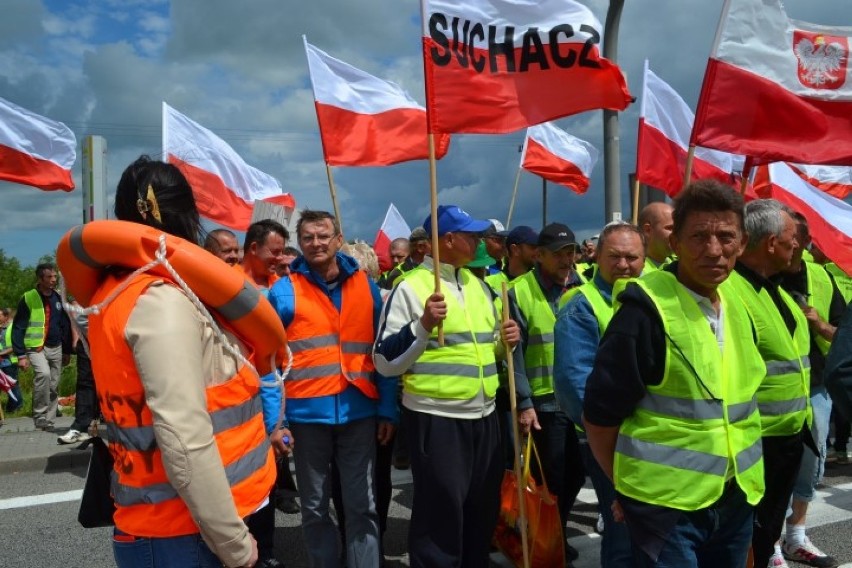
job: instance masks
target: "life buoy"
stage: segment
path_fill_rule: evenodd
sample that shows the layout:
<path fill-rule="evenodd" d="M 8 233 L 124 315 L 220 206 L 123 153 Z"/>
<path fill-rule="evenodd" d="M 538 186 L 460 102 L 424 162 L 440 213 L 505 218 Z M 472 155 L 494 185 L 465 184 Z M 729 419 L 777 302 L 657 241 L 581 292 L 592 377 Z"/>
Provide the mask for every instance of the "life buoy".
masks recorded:
<path fill-rule="evenodd" d="M 287 361 L 286 333 L 280 319 L 269 302 L 243 274 L 231 269 L 213 254 L 186 240 L 170 235 L 165 235 L 166 259 L 201 301 L 229 324 L 242 340 L 254 350 L 256 367 L 261 376 L 271 372 L 273 362 L 279 368 Z M 67 289 L 83 307 L 88 307 L 102 281 L 104 269 L 113 265 L 135 270 L 155 261 L 163 231 L 130 221 L 102 220 L 75 227 L 63 236 L 57 250 L 57 262 L 65 280 Z M 148 273 L 168 278 L 172 277 L 163 264 L 155 264 Z"/>

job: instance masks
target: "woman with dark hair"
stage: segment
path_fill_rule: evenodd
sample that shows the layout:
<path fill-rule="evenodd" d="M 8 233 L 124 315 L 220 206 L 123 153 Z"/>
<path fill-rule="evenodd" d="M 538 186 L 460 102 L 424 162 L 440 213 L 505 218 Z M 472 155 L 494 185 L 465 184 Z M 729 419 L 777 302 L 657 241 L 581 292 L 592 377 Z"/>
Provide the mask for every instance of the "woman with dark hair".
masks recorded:
<path fill-rule="evenodd" d="M 254 368 L 254 348 L 237 338 L 229 323 L 217 324 L 194 295 L 182 278 L 165 277 L 147 272 L 130 274 L 135 262 L 129 259 L 120 266 L 104 269 L 100 286 L 92 297 L 89 338 L 99 400 L 108 428 L 110 449 L 115 461 L 112 491 L 116 504 L 113 550 L 119 568 L 255 566 L 259 552 L 244 519 L 266 504 L 275 475 L 274 459 L 263 423 L 259 399 L 260 380 Z M 115 210 L 117 219 L 147 225 L 195 243 L 199 242 L 200 228 L 199 215 L 190 186 L 177 167 L 142 156 L 125 170 L 117 187 Z M 197 255 L 209 254 L 198 248 Z"/>

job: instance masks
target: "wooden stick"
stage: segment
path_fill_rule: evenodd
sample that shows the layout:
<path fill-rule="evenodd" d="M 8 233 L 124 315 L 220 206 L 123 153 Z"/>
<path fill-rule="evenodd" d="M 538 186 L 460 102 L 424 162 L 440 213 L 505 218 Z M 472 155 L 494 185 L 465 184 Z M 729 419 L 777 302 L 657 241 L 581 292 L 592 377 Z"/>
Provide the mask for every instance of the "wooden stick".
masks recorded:
<path fill-rule="evenodd" d="M 331 169 L 328 163 L 325 163 L 327 175 L 334 212 L 342 237 L 343 233 L 343 228 L 337 199 L 336 190 Z"/>
<path fill-rule="evenodd" d="M 526 509 L 524 496 L 525 490 L 525 480 L 522 480 L 520 452 L 521 453 L 520 434 L 517 416 L 517 400 L 515 388 L 514 364 L 512 356 L 512 348 L 504 338 L 504 343 L 508 373 L 508 383 L 513 432 L 514 464 L 514 472 L 517 484 L 519 503 L 519 515 L 524 568 L 530 568 L 529 542 L 528 542 Z M 509 304 L 507 283 L 503 280 L 501 293 L 502 297 L 502 323 L 509 321 Z M 525 459 L 531 459 L 527 455 Z"/>
<path fill-rule="evenodd" d="M 634 176 L 632 191 L 633 193 L 632 224 L 638 226 L 639 205 L 640 189 L 640 183 L 637 177 Z"/>
<path fill-rule="evenodd" d="M 686 165 L 684 176 L 683 184 L 683 188 L 685 188 L 689 185 L 691 178 L 692 171 L 695 152 L 696 147 L 693 145 L 689 146 L 689 147 Z"/>
<path fill-rule="evenodd" d="M 431 235 L 432 249 L 431 253 L 434 264 L 435 293 L 441 293 L 440 258 L 439 252 L 437 183 L 435 145 L 434 134 L 430 132 L 428 137 L 429 153 L 430 189 L 431 213 Z M 437 337 L 439 346 L 444 346 L 443 321 L 439 321 L 438 326 Z"/>
<path fill-rule="evenodd" d="M 510 226 L 514 208 L 516 202 L 516 198 L 519 184 L 519 181 L 522 169 L 519 167 L 517 172 L 515 181 L 508 215 L 505 229 L 508 230 Z"/>
<path fill-rule="evenodd" d="M 742 173 L 740 191 L 743 196 L 745 195 L 748 185 L 749 180 L 753 166 L 753 160 L 750 156 L 746 156 Z"/>

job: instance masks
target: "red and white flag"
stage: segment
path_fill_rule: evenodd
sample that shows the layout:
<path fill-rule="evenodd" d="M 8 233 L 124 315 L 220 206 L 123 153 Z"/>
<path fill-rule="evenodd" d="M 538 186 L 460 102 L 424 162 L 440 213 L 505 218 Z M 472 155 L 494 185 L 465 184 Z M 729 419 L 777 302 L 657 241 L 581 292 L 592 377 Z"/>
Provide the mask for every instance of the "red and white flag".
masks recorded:
<path fill-rule="evenodd" d="M 388 265 L 392 265 L 389 252 L 391 242 L 398 238 L 408 238 L 411 233 L 411 229 L 397 209 L 391 202 L 383 222 L 375 237 L 373 247 L 381 263 Z"/>
<path fill-rule="evenodd" d="M 524 144 L 521 167 L 526 170 L 550 181 L 566 187 L 579 194 L 585 193 L 589 189 L 591 172 L 599 157 L 599 151 L 591 144 L 570 134 L 550 123 L 543 123 L 528 128 Z"/>
<path fill-rule="evenodd" d="M 426 110 L 397 85 L 373 76 L 331 56 L 307 42 L 303 36 L 326 164 L 334 166 L 385 166 L 407 161 L 429 158 Z M 436 158 L 444 157 L 449 147 L 450 134 L 441 134 L 436 139 Z"/>
<path fill-rule="evenodd" d="M 682 191 L 688 153 L 688 143 L 693 124 L 694 114 L 677 92 L 650 70 L 646 60 L 643 84 L 643 90 L 638 134 L 636 176 L 639 182 L 661 189 L 673 197 Z M 744 158 L 724 152 L 698 147 L 695 152 L 692 167 L 691 180 L 711 178 L 733 186 L 736 182 L 734 173 L 741 174 Z"/>
<path fill-rule="evenodd" d="M 796 173 L 811 185 L 823 191 L 840 199 L 845 199 L 848 195 L 852 194 L 852 167 L 848 166 L 820 166 L 797 164 L 789 164 Z"/>
<path fill-rule="evenodd" d="M 775 163 L 758 167 L 754 183 L 756 192 L 762 197 L 776 199 L 789 206 L 806 217 L 813 241 L 826 255 L 847 273 L 852 273 L 852 205 L 834 197 L 807 183 L 785 163 Z"/>
<path fill-rule="evenodd" d="M 727 0 L 724 6 L 714 48 L 707 67 L 691 143 L 752 157 L 755 164 L 777 161 L 789 161 L 812 164 L 852 165 L 852 63 L 849 56 L 852 28 L 823 26 L 789 19 L 780 0 Z"/>
<path fill-rule="evenodd" d="M 247 164 L 232 147 L 212 132 L 169 106 L 163 102 L 163 150 L 167 160 L 178 167 L 188 180 L 201 215 L 221 225 L 244 232 L 251 222 L 254 200 L 264 200 L 291 208 L 295 208 L 295 202 L 290 194 L 284 194 L 280 183 L 273 177 Z"/>
<path fill-rule="evenodd" d="M 36 187 L 45 190 L 58 190 L 71 191 L 74 187 L 71 170 L 76 160 L 76 139 L 72 131 L 63 123 L 51 120 L 0 98 L 0 180 Z"/>
<path fill-rule="evenodd" d="M 593 109 L 624 110 L 632 100 L 621 70 L 613 63 L 599 55 L 603 27 L 587 6 L 570 0 L 421 0 L 427 100 L 431 129 L 436 132 L 505 133 Z"/>

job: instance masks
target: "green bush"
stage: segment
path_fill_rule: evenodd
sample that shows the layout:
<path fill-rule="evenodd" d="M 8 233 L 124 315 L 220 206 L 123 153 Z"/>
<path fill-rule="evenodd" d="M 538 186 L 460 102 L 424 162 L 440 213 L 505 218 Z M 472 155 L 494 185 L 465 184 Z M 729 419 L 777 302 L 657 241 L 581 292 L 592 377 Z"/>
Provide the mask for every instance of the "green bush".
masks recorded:
<path fill-rule="evenodd" d="M 7 417 L 11 417 L 32 416 L 33 372 L 31 368 L 24 370 L 19 370 L 17 379 L 23 394 L 24 400 L 24 404 L 13 413 L 8 414 Z M 68 396 L 75 393 L 76 389 L 76 356 L 72 356 L 70 364 L 62 369 L 58 386 L 58 393 L 59 397 Z M 7 395 L 2 396 L 4 408 Z"/>

